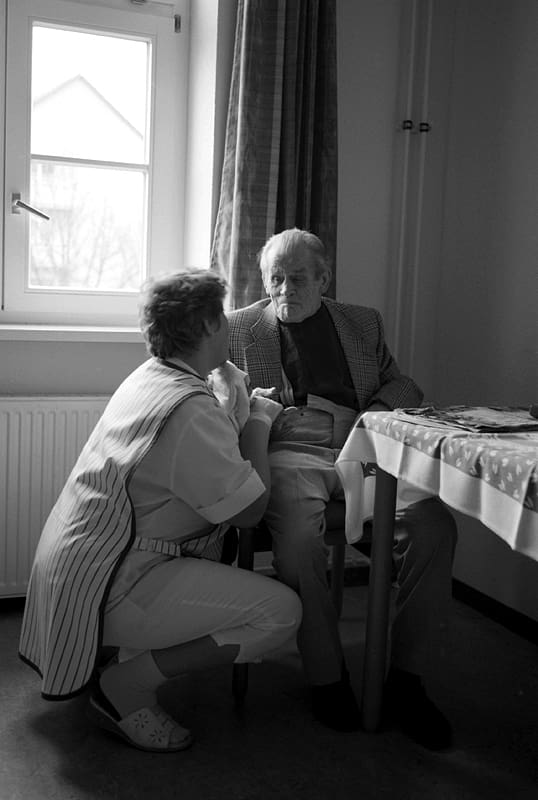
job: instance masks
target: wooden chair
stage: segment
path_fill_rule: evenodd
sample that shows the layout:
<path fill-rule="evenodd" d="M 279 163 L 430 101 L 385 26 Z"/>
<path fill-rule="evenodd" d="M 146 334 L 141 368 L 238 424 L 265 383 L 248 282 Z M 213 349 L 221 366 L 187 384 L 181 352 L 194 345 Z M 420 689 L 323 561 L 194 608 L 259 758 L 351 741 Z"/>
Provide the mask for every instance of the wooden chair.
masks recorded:
<path fill-rule="evenodd" d="M 332 601 L 339 617 L 342 611 L 344 580 L 345 550 L 346 545 L 345 530 L 345 503 L 337 501 L 328 501 L 325 514 L 326 522 L 325 542 L 332 548 L 330 574 L 330 588 Z M 255 527 L 238 529 L 238 545 L 237 566 L 245 569 L 252 570 L 254 566 L 254 553 L 272 550 L 271 534 L 263 522 Z M 241 703 L 246 695 L 248 684 L 248 663 L 233 664 L 233 672 L 232 689 L 236 702 Z"/>

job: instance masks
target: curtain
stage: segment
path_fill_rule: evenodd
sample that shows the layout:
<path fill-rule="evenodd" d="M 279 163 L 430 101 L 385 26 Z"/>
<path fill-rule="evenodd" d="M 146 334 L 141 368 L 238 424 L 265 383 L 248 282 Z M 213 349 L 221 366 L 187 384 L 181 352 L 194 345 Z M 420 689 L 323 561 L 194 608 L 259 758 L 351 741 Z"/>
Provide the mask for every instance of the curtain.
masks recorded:
<path fill-rule="evenodd" d="M 312 231 L 324 241 L 333 270 L 333 284 L 328 293 L 333 297 L 336 247 L 337 165 L 336 0 L 239 0 L 220 198 L 212 248 L 211 266 L 227 278 L 230 288 L 228 301 L 232 309 L 244 306 L 265 296 L 257 263 L 257 253 L 271 234 L 295 226 Z"/>

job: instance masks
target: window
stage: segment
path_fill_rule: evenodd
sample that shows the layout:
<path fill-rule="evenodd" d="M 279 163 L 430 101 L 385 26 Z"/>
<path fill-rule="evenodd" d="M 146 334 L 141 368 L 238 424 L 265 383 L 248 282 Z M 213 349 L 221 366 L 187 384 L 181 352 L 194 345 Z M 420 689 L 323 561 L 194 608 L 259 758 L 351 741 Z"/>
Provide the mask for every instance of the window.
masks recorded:
<path fill-rule="evenodd" d="M 183 188 L 185 181 L 185 143 L 187 87 L 186 1 L 134 3 L 127 0 L 72 0 L 7 0 L 6 140 L 3 292 L 0 322 L 131 325 L 136 323 L 137 292 L 146 276 L 179 268 L 183 262 Z M 182 15 L 183 33 L 175 32 L 174 15 Z"/>

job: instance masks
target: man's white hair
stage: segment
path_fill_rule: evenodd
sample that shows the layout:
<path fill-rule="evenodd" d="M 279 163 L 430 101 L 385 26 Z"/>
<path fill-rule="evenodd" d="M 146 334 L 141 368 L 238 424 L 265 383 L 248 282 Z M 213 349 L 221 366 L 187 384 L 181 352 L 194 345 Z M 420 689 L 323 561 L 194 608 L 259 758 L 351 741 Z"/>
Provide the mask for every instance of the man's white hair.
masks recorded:
<path fill-rule="evenodd" d="M 269 268 L 268 259 L 268 254 L 273 248 L 277 247 L 282 252 L 290 251 L 297 247 L 303 247 L 307 249 L 311 252 L 315 264 L 316 276 L 326 272 L 331 274 L 331 269 L 328 260 L 325 247 L 321 240 L 314 233 L 294 227 L 272 235 L 261 249 L 258 256 L 258 260 L 262 276 L 266 275 Z"/>

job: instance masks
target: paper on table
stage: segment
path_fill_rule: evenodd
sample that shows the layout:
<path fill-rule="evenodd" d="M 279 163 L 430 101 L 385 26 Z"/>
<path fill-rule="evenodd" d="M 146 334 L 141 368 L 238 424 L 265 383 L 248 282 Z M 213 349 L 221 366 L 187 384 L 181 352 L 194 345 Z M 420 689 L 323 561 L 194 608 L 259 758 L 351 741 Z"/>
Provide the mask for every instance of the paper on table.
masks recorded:
<path fill-rule="evenodd" d="M 532 417 L 526 408 L 516 407 L 451 406 L 443 408 L 429 406 L 422 408 L 407 408 L 395 409 L 398 416 L 406 421 L 417 424 L 435 427 L 442 426 L 476 432 L 489 432 L 538 431 L 538 420 Z"/>

